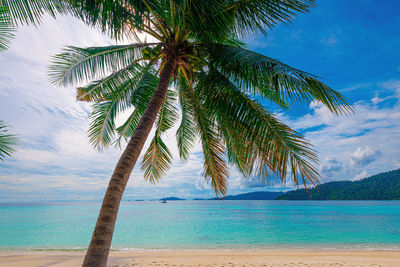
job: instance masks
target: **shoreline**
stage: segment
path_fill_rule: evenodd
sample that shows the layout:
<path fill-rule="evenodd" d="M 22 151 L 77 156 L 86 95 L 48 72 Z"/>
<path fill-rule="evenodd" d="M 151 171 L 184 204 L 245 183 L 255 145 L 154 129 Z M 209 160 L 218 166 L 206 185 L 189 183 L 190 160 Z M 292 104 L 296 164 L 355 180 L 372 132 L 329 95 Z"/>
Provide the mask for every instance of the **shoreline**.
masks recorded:
<path fill-rule="evenodd" d="M 203 246 L 199 247 L 188 245 L 186 248 L 178 247 L 167 248 L 163 247 L 142 247 L 112 248 L 110 252 L 190 252 L 200 252 L 239 251 L 272 251 L 270 252 L 279 251 L 332 251 L 361 251 L 400 251 L 400 244 L 381 244 L 356 244 L 338 245 L 334 246 L 333 244 L 315 244 L 311 245 L 307 244 L 293 246 L 289 245 L 272 245 L 264 246 L 260 245 L 248 246 L 239 245 L 235 246 L 205 247 Z M 87 247 L 57 248 L 35 247 L 0 247 L 0 255 L 8 253 L 19 252 L 17 253 L 53 252 L 82 252 L 86 251 Z"/>
<path fill-rule="evenodd" d="M 399 266 L 400 260 L 400 250 L 382 250 L 378 251 L 352 250 L 334 251 L 330 250 L 263 250 L 214 250 L 192 251 L 185 250 L 165 251 L 111 251 L 108 266 L 118 267 L 141 266 Z M 0 251 L 0 267 L 23 266 L 62 266 L 69 267 L 80 266 L 86 251 L 58 251 Z"/>

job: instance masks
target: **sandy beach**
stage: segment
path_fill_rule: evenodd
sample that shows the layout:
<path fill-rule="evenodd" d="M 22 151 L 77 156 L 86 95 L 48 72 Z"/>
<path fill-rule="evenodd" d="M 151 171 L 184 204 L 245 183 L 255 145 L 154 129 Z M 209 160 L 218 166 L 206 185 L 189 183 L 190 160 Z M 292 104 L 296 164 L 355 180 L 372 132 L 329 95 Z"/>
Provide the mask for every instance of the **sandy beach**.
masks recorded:
<path fill-rule="evenodd" d="M 110 258 L 108 266 L 117 267 L 144 266 L 294 266 L 385 266 L 400 266 L 400 251 L 298 251 L 294 250 L 266 251 L 254 251 L 235 250 L 231 251 L 158 251 L 124 252 L 112 252 Z M 1 252 L 0 257 L 0 266 L 31 267 L 48 266 L 71 267 L 80 266 L 84 253 L 80 252 L 22 252 Z"/>

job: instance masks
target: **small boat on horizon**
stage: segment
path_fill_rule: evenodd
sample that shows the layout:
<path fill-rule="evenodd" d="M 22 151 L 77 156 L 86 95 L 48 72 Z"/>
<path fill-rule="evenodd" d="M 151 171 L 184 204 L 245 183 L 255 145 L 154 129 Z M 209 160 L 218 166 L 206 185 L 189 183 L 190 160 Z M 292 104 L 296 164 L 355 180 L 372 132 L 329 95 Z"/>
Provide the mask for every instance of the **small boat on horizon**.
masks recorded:
<path fill-rule="evenodd" d="M 160 203 L 168 203 L 166 202 L 168 201 L 164 200 Z"/>

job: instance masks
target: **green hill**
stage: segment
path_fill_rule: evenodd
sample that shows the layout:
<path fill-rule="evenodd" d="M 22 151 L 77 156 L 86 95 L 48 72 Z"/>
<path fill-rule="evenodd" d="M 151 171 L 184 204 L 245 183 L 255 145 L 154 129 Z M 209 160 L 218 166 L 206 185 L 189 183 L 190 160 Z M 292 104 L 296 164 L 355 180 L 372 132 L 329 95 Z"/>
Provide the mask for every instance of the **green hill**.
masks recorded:
<path fill-rule="evenodd" d="M 318 187 L 312 189 L 307 193 L 305 189 L 302 189 L 290 191 L 276 198 L 276 200 L 400 200 L 400 169 L 378 174 L 358 181 L 345 181 L 331 182 L 319 185 Z"/>
<path fill-rule="evenodd" d="M 183 199 L 175 197 L 168 197 L 159 199 L 161 201 L 165 201 L 163 200 L 168 201 L 182 201 L 186 199 Z"/>

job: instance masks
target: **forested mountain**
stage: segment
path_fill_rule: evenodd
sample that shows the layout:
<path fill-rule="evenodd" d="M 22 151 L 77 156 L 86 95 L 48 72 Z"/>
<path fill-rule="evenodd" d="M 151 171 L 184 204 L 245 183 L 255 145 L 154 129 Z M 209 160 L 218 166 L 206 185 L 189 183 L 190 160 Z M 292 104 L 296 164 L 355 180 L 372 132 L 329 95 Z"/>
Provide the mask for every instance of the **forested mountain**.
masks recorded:
<path fill-rule="evenodd" d="M 290 191 L 276 198 L 278 200 L 400 200 L 400 169 L 378 174 L 358 181 L 345 181 L 331 182 L 319 185 L 318 187 L 312 189 L 308 192 L 304 189 Z"/>

